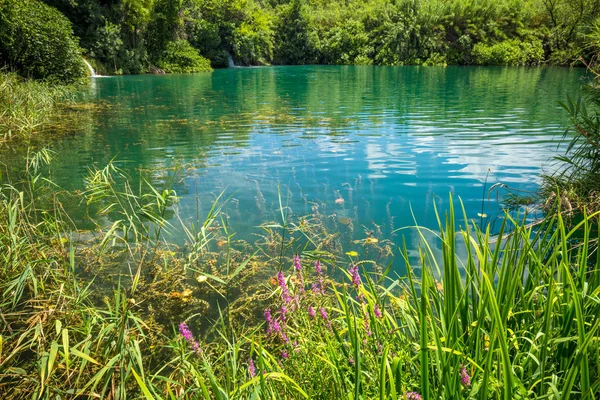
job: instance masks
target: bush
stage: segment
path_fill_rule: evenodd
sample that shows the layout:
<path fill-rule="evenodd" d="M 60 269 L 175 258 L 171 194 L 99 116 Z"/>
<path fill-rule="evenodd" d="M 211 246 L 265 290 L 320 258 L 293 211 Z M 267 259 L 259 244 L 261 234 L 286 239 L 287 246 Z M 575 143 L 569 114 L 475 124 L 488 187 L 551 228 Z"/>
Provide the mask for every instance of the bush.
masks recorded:
<path fill-rule="evenodd" d="M 542 63 L 544 58 L 544 52 L 542 42 L 536 39 L 526 42 L 514 39 L 512 40 L 507 40 L 489 45 L 482 43 L 477 43 L 473 48 L 472 55 L 476 64 L 483 65 L 507 65 L 511 66 L 528 65 L 536 65 Z"/>
<path fill-rule="evenodd" d="M 36 0 L 0 0 L 0 65 L 4 65 L 24 76 L 39 79 L 47 79 L 65 82 L 71 82 L 85 76 L 85 67 L 83 63 L 81 51 L 77 40 L 73 34 L 71 25 L 67 18 L 55 9 Z"/>
<path fill-rule="evenodd" d="M 179 40 L 168 43 L 162 58 L 159 63 L 159 67 L 170 73 L 184 73 L 210 71 L 212 70 L 209 60 L 201 56 L 196 49 L 191 46 L 186 40 Z"/>

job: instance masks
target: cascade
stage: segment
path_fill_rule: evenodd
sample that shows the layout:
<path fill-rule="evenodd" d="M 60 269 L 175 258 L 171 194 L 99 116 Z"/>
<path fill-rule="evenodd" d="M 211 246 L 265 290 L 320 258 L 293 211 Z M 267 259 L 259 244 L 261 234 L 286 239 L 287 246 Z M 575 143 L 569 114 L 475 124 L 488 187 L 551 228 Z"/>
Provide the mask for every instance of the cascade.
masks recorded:
<path fill-rule="evenodd" d="M 87 60 L 83 59 L 84 63 L 85 63 L 89 70 L 90 74 L 91 77 L 95 77 L 97 76 L 93 68 L 89 62 Z"/>

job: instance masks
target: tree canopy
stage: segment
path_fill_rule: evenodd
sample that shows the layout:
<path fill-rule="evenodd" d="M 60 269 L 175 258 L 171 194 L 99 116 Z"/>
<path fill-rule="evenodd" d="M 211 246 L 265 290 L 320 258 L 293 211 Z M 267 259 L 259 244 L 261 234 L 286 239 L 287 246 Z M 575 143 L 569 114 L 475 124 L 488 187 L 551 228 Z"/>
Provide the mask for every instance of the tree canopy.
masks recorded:
<path fill-rule="evenodd" d="M 197 52 L 196 65 L 226 67 L 230 56 L 240 65 L 296 64 L 459 65 L 572 65 L 592 56 L 586 44 L 594 25 L 600 23 L 600 0 L 282 0 L 40 0 L 64 14 L 71 22 L 84 54 L 103 64 L 108 73 L 139 73 L 147 71 L 150 65 L 165 65 L 167 59 L 172 71 L 183 71 Z M 8 25 L 12 26 L 27 19 L 32 29 L 60 29 L 65 36 L 70 28 L 51 7 L 42 8 L 38 0 L 0 0 L 0 4 L 12 4 L 23 9 Z M 16 41 L 5 40 L 3 61 L 12 65 L 16 62 L 5 55 L 12 51 L 15 55 L 19 50 L 9 49 Z M 76 49 L 74 40 L 61 40 L 68 49 Z M 174 67 L 173 59 L 181 60 L 185 65 Z M 13 15 L 4 11 L 1 17 L 5 20 Z M 10 28 L 1 28 L 5 38 Z"/>

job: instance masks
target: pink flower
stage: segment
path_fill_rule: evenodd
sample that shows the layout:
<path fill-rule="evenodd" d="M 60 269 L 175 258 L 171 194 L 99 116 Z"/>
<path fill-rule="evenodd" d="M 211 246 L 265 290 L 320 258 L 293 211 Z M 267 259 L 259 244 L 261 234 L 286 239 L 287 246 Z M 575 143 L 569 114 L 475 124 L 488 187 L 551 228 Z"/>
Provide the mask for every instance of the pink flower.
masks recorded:
<path fill-rule="evenodd" d="M 256 375 L 256 371 L 254 363 L 252 358 L 249 359 L 248 369 L 250 376 L 253 377 Z"/>
<path fill-rule="evenodd" d="M 325 319 L 326 323 L 326 325 L 329 329 L 331 326 L 331 322 L 329 319 L 327 312 L 325 308 L 321 307 L 320 310 L 320 314 L 324 321 Z"/>
<path fill-rule="evenodd" d="M 378 305 L 376 304 L 375 303 L 374 309 L 374 313 L 377 319 L 382 318 L 382 313 Z"/>
<path fill-rule="evenodd" d="M 297 271 L 301 271 L 302 267 L 301 262 L 301 260 L 299 256 L 295 256 L 293 260 L 294 266 L 296 270 Z"/>
<path fill-rule="evenodd" d="M 279 271 L 277 275 L 278 281 L 278 283 L 282 291 L 282 292 L 281 296 L 285 303 L 289 303 L 292 299 L 289 293 L 285 279 L 285 278 L 282 271 Z"/>
<path fill-rule="evenodd" d="M 315 263 L 315 270 L 317 274 L 317 275 L 321 275 L 322 271 L 321 263 L 318 259 Z"/>
<path fill-rule="evenodd" d="M 199 353 L 203 350 L 200 347 L 199 343 L 195 340 L 191 331 L 186 323 L 182 322 L 179 326 L 179 330 L 181 334 L 195 352 Z"/>
<path fill-rule="evenodd" d="M 316 313 L 315 309 L 311 306 L 309 306 L 308 309 L 308 313 L 311 319 L 314 319 L 316 317 Z"/>
<path fill-rule="evenodd" d="M 471 379 L 466 369 L 467 368 L 461 367 L 460 376 L 461 374 L 461 383 L 466 387 L 470 387 L 471 385 Z"/>
<path fill-rule="evenodd" d="M 352 282 L 356 289 L 361 283 L 361 279 L 358 270 L 358 266 L 356 265 L 352 267 L 351 267 L 349 271 L 350 273 Z"/>
<path fill-rule="evenodd" d="M 405 398 L 406 396 L 406 400 L 422 400 L 422 396 L 417 393 L 418 392 L 407 392 Z"/>

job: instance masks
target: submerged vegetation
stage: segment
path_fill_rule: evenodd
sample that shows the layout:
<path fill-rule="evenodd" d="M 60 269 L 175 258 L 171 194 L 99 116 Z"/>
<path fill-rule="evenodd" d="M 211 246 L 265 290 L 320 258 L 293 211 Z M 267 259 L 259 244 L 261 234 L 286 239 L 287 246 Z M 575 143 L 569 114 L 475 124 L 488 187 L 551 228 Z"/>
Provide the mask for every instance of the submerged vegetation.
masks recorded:
<path fill-rule="evenodd" d="M 188 235 L 188 244 L 183 249 L 168 244 L 171 215 L 177 212 L 178 195 L 170 188 L 178 174 L 157 188 L 144 179 L 136 190 L 115 163 L 90 171 L 82 197 L 89 217 L 98 224 L 92 232 L 78 232 L 61 204 L 72 196 L 57 189 L 43 172 L 53 153 L 43 150 L 29 156 L 19 181 L 3 181 L 0 194 L 0 251 L 4 267 L 1 272 L 0 389 L 5 398 L 70 398 L 79 397 L 164 399 L 175 398 L 371 398 L 390 399 L 527 398 L 596 399 L 600 394 L 600 351 L 598 347 L 600 272 L 592 214 L 568 229 L 561 213 L 551 215 L 534 230 L 523 218 L 506 215 L 499 235 L 492 237 L 488 226 L 479 229 L 459 211 L 440 216 L 438 239 L 443 252 L 439 257 L 425 239 L 426 228 L 412 227 L 424 238 L 416 257 L 405 247 L 394 249 L 383 237 L 369 236 L 363 241 L 368 257 L 344 249 L 336 235 L 326 230 L 327 215 L 318 214 L 290 220 L 282 197 L 280 221 L 264 223 L 262 239 L 253 245 L 236 240 L 221 206 L 228 200 L 219 196 L 203 221 L 181 227 Z M 390 266 L 393 255 L 405 259 L 406 276 L 397 276 Z M 459 259 L 459 246 L 467 255 Z"/>

